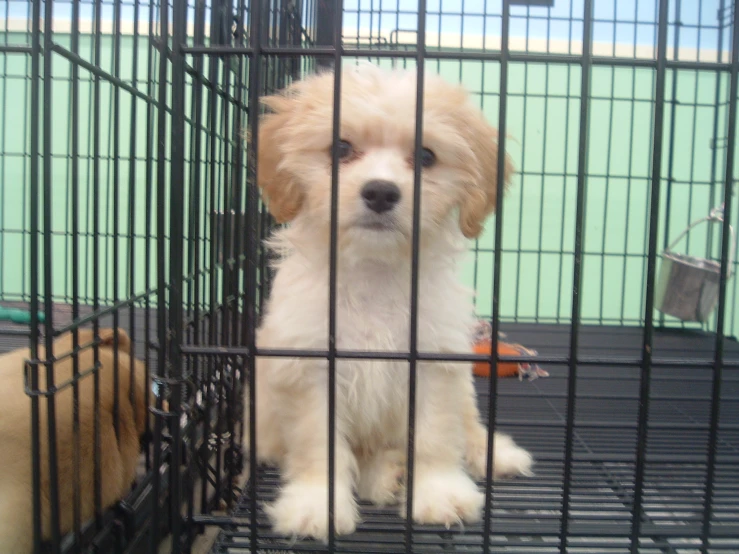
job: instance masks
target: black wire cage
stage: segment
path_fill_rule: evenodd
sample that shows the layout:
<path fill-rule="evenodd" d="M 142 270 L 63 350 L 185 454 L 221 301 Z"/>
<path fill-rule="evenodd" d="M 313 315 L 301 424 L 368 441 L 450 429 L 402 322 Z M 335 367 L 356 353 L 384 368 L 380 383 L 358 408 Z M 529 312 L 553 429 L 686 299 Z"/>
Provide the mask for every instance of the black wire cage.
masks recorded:
<path fill-rule="evenodd" d="M 557 552 L 739 552 L 739 362 L 736 251 L 733 241 L 739 12 L 725 0 L 540 1 L 510 0 L 174 0 L 165 4 L 140 0 L 0 0 L 2 86 L 0 200 L 0 302 L 16 315 L 0 323 L 0 351 L 29 346 L 17 392 L 29 417 L 34 551 L 39 552 Z M 329 534 L 328 543 L 289 540 L 273 532 L 261 507 L 281 486 L 276 469 L 256 464 L 253 429 L 243 429 L 243 415 L 253 410 L 256 355 L 320 356 L 333 368 L 337 359 L 371 352 L 259 352 L 254 338 L 273 275 L 263 241 L 275 226 L 255 186 L 254 143 L 242 139 L 259 135 L 259 98 L 313 72 L 362 60 L 429 73 L 463 84 L 499 132 L 499 150 L 511 153 L 517 171 L 510 191 L 471 248 L 463 279 L 476 290 L 476 315 L 491 322 L 492 354 L 466 356 L 467 362 L 540 363 L 550 376 L 533 380 L 476 377 L 477 401 L 490 428 L 507 430 L 536 457 L 535 476 L 485 483 L 483 522 L 460 529 L 417 525 L 392 510 L 361 504 L 362 521 L 353 535 Z M 103 328 L 123 328 L 146 369 L 145 401 L 150 405 L 135 478 L 123 497 L 107 505 L 101 497 L 101 431 L 95 431 L 91 517 L 83 517 L 85 475 L 63 475 L 57 436 L 71 439 L 79 458 L 85 390 L 101 402 Z M 702 316 L 678 317 L 667 307 L 662 273 L 679 231 L 706 216 L 707 226 L 692 228 L 680 244 L 694 266 L 714 268 L 708 284 L 701 282 Z M 112 409 L 118 441 L 125 404 L 135 397 L 121 389 L 135 370 L 115 364 Z M 496 355 L 499 330 L 539 352 L 531 358 Z M 57 382 L 53 367 L 67 359 L 75 361 L 72 375 Z M 425 354 L 414 347 L 400 355 L 413 371 Z M 59 352 L 54 341 L 69 331 L 75 337 L 71 352 Z M 65 403 L 73 393 L 72 411 L 63 418 L 53 405 Z M 95 339 L 88 345 L 77 334 L 91 328 Z M 90 368 L 79 360 L 94 351 Z M 409 421 L 414 417 L 411 385 Z"/>

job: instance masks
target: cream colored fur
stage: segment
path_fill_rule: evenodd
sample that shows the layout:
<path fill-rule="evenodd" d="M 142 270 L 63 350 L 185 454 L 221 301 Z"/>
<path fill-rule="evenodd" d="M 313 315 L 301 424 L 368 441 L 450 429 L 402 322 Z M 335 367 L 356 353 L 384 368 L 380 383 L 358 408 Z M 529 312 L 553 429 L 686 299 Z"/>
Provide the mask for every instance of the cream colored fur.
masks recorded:
<path fill-rule="evenodd" d="M 31 401 L 24 391 L 24 366 L 31 354 L 27 348 L 0 355 L 0 553 L 24 554 L 33 550 L 33 502 L 31 445 Z M 113 424 L 113 394 L 114 374 L 113 329 L 101 329 L 99 333 L 102 342 L 99 348 L 99 414 L 101 489 L 102 509 L 112 505 L 129 491 L 134 479 L 140 448 L 139 438 L 145 429 L 146 407 L 144 395 L 146 377 L 143 363 L 135 359 L 135 409 L 129 400 L 131 343 L 123 330 L 118 331 L 119 396 L 119 437 L 115 432 Z M 70 386 L 54 393 L 57 442 L 60 529 L 62 536 L 73 529 L 75 443 L 73 432 L 73 392 Z M 94 516 L 94 378 L 90 373 L 79 381 L 79 497 L 83 524 Z M 40 451 L 42 533 L 44 539 L 50 538 L 50 507 L 48 419 L 47 401 L 43 397 L 39 399 L 40 433 L 39 437 Z M 54 341 L 54 356 L 62 359 L 54 364 L 54 382 L 58 387 L 73 376 L 72 358 L 66 355 L 72 351 L 72 335 L 67 333 Z M 79 345 L 86 348 L 79 353 L 79 372 L 86 372 L 94 366 L 91 329 L 79 330 Z M 39 369 L 39 389 L 46 390 L 46 371 L 42 365 Z M 45 351 L 40 347 L 39 358 L 44 359 Z"/>
<path fill-rule="evenodd" d="M 336 345 L 339 350 L 408 352 L 410 331 L 414 116 L 416 87 L 415 72 L 387 72 L 367 64 L 343 70 L 341 105 L 341 138 L 352 143 L 354 153 L 341 162 L 338 205 Z M 323 74 L 299 82 L 282 94 L 264 100 L 273 111 L 262 120 L 259 138 L 259 184 L 275 218 L 291 225 L 276 232 L 269 244 L 280 255 L 274 284 L 257 340 L 260 348 L 326 349 L 328 345 L 329 299 L 329 255 L 333 74 Z M 437 164 L 423 169 L 418 292 L 418 351 L 469 354 L 473 310 L 470 292 L 458 284 L 457 265 L 466 248 L 464 238 L 477 236 L 496 203 L 497 135 L 461 89 L 431 75 L 426 82 L 422 144 L 436 154 Z M 266 508 L 276 530 L 284 535 L 326 538 L 328 529 L 327 432 L 328 371 L 326 359 L 257 358 L 257 447 L 260 460 L 279 464 L 284 482 L 278 498 Z M 352 533 L 359 519 L 355 494 L 379 504 L 399 503 L 404 515 L 409 366 L 407 361 L 357 360 L 343 359 L 336 362 L 336 476 L 335 521 L 337 533 Z M 419 522 L 449 525 L 480 520 L 484 497 L 470 476 L 481 478 L 486 470 L 487 431 L 480 421 L 469 363 L 418 362 L 417 378 L 413 519 Z M 496 477 L 530 473 L 533 458 L 504 434 L 495 433 L 493 468 Z M 395 208 L 379 216 L 369 211 L 359 194 L 363 185 L 376 178 L 394 182 L 403 194 Z M 366 221 L 382 224 L 381 230 L 367 228 Z M 506 158 L 506 180 L 512 169 Z"/>

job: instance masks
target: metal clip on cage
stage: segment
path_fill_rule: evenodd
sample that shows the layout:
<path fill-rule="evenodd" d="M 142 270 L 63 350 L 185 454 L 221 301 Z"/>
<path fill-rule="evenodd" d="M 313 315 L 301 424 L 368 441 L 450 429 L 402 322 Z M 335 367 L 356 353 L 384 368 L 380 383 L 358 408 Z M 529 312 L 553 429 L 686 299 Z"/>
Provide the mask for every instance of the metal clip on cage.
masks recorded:
<path fill-rule="evenodd" d="M 708 216 L 692 222 L 667 248 L 663 253 L 654 306 L 662 313 L 673 316 L 683 321 L 695 321 L 703 323 L 707 320 L 715 308 L 718 300 L 721 262 L 677 253 L 672 250 L 693 229 L 704 222 L 713 223 L 723 223 L 724 205 L 720 207 L 712 209 Z M 736 243 L 734 229 L 730 225 L 731 241 L 727 279 L 733 275 L 732 268 Z"/>

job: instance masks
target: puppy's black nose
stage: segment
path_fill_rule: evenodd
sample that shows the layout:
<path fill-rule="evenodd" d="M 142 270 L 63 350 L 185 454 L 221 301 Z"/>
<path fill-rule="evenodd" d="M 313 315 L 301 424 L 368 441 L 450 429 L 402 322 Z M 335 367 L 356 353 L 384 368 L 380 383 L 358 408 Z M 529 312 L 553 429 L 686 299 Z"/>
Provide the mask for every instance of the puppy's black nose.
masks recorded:
<path fill-rule="evenodd" d="M 361 195 L 367 207 L 376 212 L 381 213 L 392 209 L 400 199 L 401 193 L 397 185 L 389 181 L 381 180 L 374 180 L 366 183 L 361 190 Z"/>

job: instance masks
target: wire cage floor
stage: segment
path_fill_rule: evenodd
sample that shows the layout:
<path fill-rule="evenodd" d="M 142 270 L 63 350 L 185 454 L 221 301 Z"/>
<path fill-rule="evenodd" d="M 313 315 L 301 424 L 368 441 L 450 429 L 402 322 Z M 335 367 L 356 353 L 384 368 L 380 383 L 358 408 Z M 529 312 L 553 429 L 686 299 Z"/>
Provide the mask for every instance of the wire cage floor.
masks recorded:
<path fill-rule="evenodd" d="M 570 514 L 567 552 L 627 552 L 631 526 L 631 508 L 634 498 L 639 382 L 639 369 L 602 364 L 579 368 L 574 441 L 574 462 L 571 467 Z M 643 493 L 644 518 L 641 522 L 640 552 L 670 553 L 695 552 L 700 539 L 708 453 L 711 394 L 710 370 L 691 367 L 654 369 Z M 546 365 L 550 377 L 529 382 L 512 379 L 499 379 L 497 402 L 497 424 L 502 431 L 515 429 L 515 439 L 537 459 L 534 477 L 500 481 L 493 486 L 492 552 L 542 553 L 558 552 L 563 490 L 565 430 L 568 367 Z M 725 540 L 713 539 L 711 552 L 739 552 L 735 537 L 739 529 L 739 425 L 739 371 L 727 370 L 723 380 L 722 405 L 711 525 L 713 536 L 727 535 Z M 405 524 L 393 508 L 384 509 L 362 504 L 362 522 L 355 534 L 337 539 L 337 551 L 359 553 L 393 553 L 402 547 Z M 618 357 L 638 356 L 641 334 L 639 328 L 588 326 L 581 329 L 581 356 Z M 478 552 L 482 542 L 482 524 L 453 530 L 415 525 L 413 552 Z M 661 356 L 707 362 L 712 358 L 714 336 L 704 332 L 663 330 L 655 335 L 655 351 Z M 567 325 L 513 324 L 503 328 L 514 339 L 537 349 L 542 356 L 554 356 L 567 352 L 569 332 Z M 250 548 L 248 493 L 243 496 L 233 513 L 237 520 L 243 518 L 244 527 L 226 528 L 218 537 L 213 553 L 245 552 Z M 264 514 L 259 515 L 259 551 L 324 552 L 325 546 L 312 542 L 289 542 L 272 534 Z M 256 493 L 261 500 L 273 499 L 280 483 L 276 470 L 262 467 Z M 490 408 L 487 379 L 477 378 L 477 391 L 484 416 Z M 739 361 L 739 343 L 732 340 L 726 344 L 726 362 Z"/>
<path fill-rule="evenodd" d="M 660 553 L 695 553 L 701 535 L 706 483 L 711 397 L 711 370 L 705 366 L 713 357 L 714 335 L 700 331 L 657 330 L 654 345 L 656 355 L 668 359 L 694 360 L 695 366 L 653 368 L 643 492 L 644 517 L 640 528 L 640 551 Z M 605 363 L 579 367 L 571 476 L 568 552 L 618 552 L 628 550 L 635 485 L 635 460 L 637 441 L 639 370 Z M 496 422 L 498 429 L 515 433 L 516 440 L 536 457 L 535 476 L 495 482 L 493 489 L 492 548 L 497 552 L 559 553 L 559 531 L 561 527 L 568 367 L 548 363 L 549 377 L 535 380 L 499 379 Z M 726 345 L 720 419 L 713 496 L 711 552 L 738 552 L 735 536 L 739 533 L 739 400 L 739 371 L 731 366 L 739 363 L 739 342 L 728 340 Z M 362 503 L 362 520 L 355 534 L 337 539 L 337 551 L 360 553 L 393 553 L 402 545 L 405 523 L 394 508 L 380 508 Z M 634 327 L 582 326 L 580 355 L 584 358 L 605 357 L 626 359 L 638 355 L 642 330 Z M 441 527 L 415 526 L 413 552 L 474 552 L 480 549 L 483 527 L 479 524 L 448 530 Z M 540 324 L 508 324 L 503 329 L 511 338 L 537 349 L 542 357 L 555 357 L 568 351 L 569 326 Z M 213 553 L 247 552 L 250 547 L 250 482 L 247 487 L 230 514 L 237 525 L 224 527 L 213 546 Z M 259 551 L 323 552 L 326 546 L 310 541 L 293 542 L 274 535 L 264 514 L 260 512 L 258 536 Z M 276 469 L 260 466 L 257 495 L 261 502 L 273 499 L 280 484 Z M 0 353 L 28 343 L 22 325 L 3 324 Z M 486 416 L 490 408 L 487 378 L 475 378 L 482 415 Z M 147 345 L 141 330 L 135 338 L 135 352 L 143 357 Z M 145 310 L 133 311 L 135 329 L 144 329 Z M 55 317 L 61 324 L 68 315 L 67 305 L 56 305 Z M 121 318 L 121 326 L 126 329 L 128 318 Z"/>

